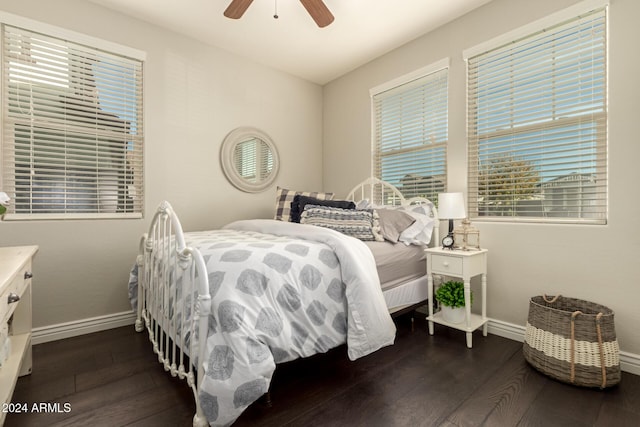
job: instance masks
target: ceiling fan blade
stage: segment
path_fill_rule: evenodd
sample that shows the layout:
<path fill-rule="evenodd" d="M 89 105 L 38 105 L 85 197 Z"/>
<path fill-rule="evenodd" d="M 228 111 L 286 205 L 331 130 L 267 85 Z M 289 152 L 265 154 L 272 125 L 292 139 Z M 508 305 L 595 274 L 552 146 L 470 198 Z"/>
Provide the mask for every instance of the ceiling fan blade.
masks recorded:
<path fill-rule="evenodd" d="M 300 0 L 303 5 L 307 11 L 311 16 L 318 26 L 321 28 L 325 27 L 330 24 L 334 21 L 334 17 L 322 0 Z"/>
<path fill-rule="evenodd" d="M 232 0 L 231 4 L 227 8 L 224 12 L 224 16 L 233 19 L 238 19 L 242 17 L 242 16 L 254 0 Z"/>

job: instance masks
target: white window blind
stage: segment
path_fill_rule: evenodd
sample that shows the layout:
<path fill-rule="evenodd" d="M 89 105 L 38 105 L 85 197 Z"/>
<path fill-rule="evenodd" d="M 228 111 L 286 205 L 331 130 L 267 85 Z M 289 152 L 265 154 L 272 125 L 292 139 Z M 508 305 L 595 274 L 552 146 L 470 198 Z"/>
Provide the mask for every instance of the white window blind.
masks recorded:
<path fill-rule="evenodd" d="M 437 194 L 446 190 L 446 152 L 448 137 L 448 68 L 445 67 L 379 92 L 372 94 L 374 138 L 373 161 L 373 172 L 375 176 L 394 185 L 407 197 L 421 196 L 437 201 Z"/>
<path fill-rule="evenodd" d="M 92 218 L 101 217 L 141 217 L 143 209 L 143 148 L 142 61 L 82 44 L 9 25 L 2 24 L 2 187 L 13 199 L 7 214 L 8 219 Z"/>
<path fill-rule="evenodd" d="M 600 8 L 511 41 L 468 58 L 469 214 L 476 219 L 540 220 L 556 222 L 605 223 L 607 212 L 607 129 L 606 8 Z"/>

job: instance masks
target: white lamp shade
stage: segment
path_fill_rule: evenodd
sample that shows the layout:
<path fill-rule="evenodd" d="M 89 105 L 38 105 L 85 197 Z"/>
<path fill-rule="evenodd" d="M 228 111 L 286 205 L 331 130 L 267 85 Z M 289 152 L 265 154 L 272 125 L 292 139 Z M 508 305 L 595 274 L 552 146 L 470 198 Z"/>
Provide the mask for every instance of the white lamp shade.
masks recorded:
<path fill-rule="evenodd" d="M 466 218 L 463 193 L 458 192 L 454 193 L 438 193 L 438 214 L 441 219 L 462 219 Z"/>

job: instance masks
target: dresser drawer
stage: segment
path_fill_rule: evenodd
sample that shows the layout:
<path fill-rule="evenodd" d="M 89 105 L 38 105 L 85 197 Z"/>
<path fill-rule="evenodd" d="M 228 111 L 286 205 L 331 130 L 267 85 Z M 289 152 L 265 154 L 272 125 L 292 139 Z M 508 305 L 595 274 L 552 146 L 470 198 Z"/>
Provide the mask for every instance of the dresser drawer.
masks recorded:
<path fill-rule="evenodd" d="M 32 346 L 31 342 L 32 330 L 31 266 L 33 257 L 39 249 L 36 245 L 31 246 L 9 247 L 0 247 L 0 318 L 2 322 L 0 328 L 11 337 L 10 341 L 11 351 L 0 369 L 0 403 L 10 403 L 18 377 L 30 374 L 32 369 Z M 12 293 L 21 298 L 17 301 L 9 304 L 9 297 Z M 0 411 L 0 427 L 5 421 L 5 411 Z M 10 325 L 6 322 L 12 317 L 12 321 Z"/>
<path fill-rule="evenodd" d="M 432 264 L 431 268 L 434 273 L 448 274 L 455 275 L 461 275 L 463 272 L 463 259 L 460 257 L 448 256 L 436 255 L 432 255 L 430 259 L 431 259 Z"/>
<path fill-rule="evenodd" d="M 31 263 L 27 262 L 17 273 L 11 281 L 2 291 L 0 295 L 0 322 L 7 322 L 18 304 L 18 301 L 10 303 L 9 301 L 12 294 L 22 298 L 25 289 L 30 280 L 31 272 Z"/>

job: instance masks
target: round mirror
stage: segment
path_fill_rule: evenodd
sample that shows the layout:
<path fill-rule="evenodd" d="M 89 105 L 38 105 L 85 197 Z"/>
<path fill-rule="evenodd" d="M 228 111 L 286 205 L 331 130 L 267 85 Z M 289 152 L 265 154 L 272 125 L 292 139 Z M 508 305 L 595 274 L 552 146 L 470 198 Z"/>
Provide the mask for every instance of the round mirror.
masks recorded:
<path fill-rule="evenodd" d="M 227 178 L 234 186 L 243 191 L 250 192 L 259 192 L 265 190 L 275 181 L 279 168 L 279 158 L 275 145 L 269 136 L 258 129 L 249 127 L 242 127 L 234 130 L 227 135 L 222 143 L 221 154 L 221 162 L 223 170 Z"/>

